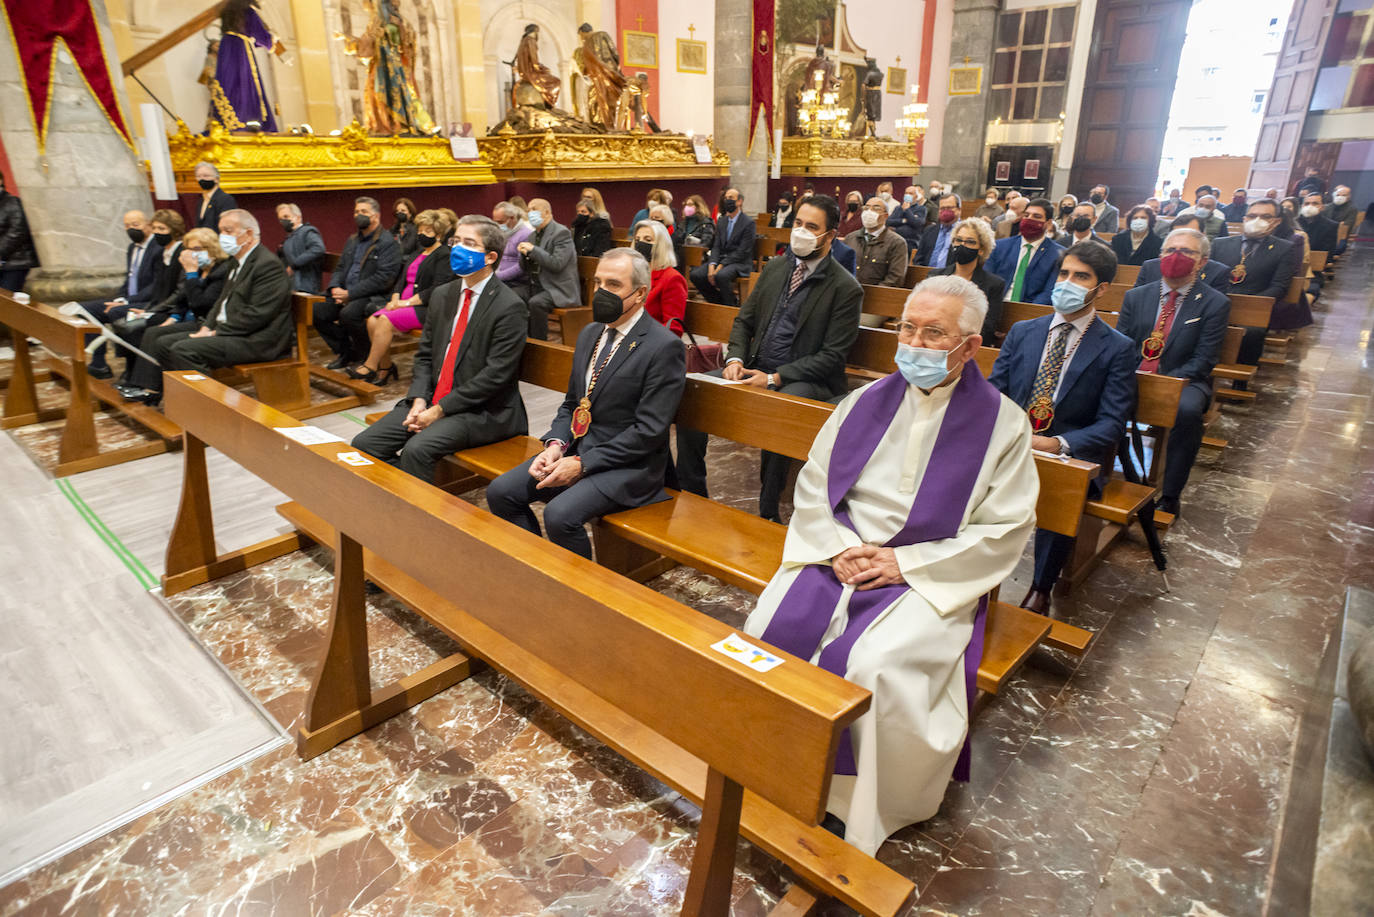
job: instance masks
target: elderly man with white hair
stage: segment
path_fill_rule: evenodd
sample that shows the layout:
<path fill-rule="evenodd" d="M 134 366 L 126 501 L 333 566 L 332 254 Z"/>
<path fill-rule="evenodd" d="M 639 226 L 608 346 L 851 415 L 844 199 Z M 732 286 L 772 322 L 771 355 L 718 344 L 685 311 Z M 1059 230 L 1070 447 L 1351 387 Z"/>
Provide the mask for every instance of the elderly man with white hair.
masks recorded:
<path fill-rule="evenodd" d="M 799 476 L 781 564 L 744 626 L 748 633 L 873 691 L 872 707 L 842 736 L 827 808 L 853 845 L 872 855 L 893 831 L 935 815 L 965 743 L 989 592 L 1013 571 L 1034 526 L 1038 484 L 1027 414 L 983 379 L 975 360 L 987 299 L 973 283 L 958 276 L 930 277 L 911 291 L 898 326 L 897 372 L 849 394 L 822 428 Z"/>
<path fill-rule="evenodd" d="M 246 210 L 237 209 L 225 212 L 219 219 L 219 246 L 235 261 L 219 299 L 211 308 L 201 327 L 193 332 L 180 332 L 159 337 L 151 355 L 164 370 L 194 370 L 205 373 L 226 366 L 275 360 L 284 355 L 294 342 L 294 331 L 289 301 L 290 281 L 280 260 L 262 245 L 258 221 Z M 154 404 L 161 400 L 160 389 L 139 399 Z"/>

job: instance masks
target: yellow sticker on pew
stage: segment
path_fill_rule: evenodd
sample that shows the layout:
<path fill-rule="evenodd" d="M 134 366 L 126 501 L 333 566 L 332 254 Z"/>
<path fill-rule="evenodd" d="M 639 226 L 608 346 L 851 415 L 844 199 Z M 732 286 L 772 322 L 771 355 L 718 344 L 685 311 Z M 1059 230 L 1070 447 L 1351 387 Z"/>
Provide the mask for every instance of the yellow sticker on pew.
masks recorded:
<path fill-rule="evenodd" d="M 759 672 L 766 672 L 781 664 L 784 660 L 744 640 L 736 634 L 732 635 L 712 645 L 712 648 Z"/>

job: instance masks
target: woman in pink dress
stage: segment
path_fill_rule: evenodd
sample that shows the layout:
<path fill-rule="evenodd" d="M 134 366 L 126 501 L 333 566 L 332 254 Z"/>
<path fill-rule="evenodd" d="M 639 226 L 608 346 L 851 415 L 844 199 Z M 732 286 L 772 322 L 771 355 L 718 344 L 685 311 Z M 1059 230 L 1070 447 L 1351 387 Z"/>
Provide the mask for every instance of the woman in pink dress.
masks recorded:
<path fill-rule="evenodd" d="M 406 334 L 423 328 L 429 299 L 435 288 L 454 279 L 450 261 L 450 248 L 443 242 L 452 227 L 445 215 L 436 210 L 424 210 L 414 218 L 417 237 L 418 251 L 407 263 L 399 276 L 391 300 L 368 319 L 367 325 L 371 346 L 367 359 L 360 366 L 346 370 L 350 377 L 382 386 L 397 378 L 398 372 L 390 357 L 390 344 L 397 333 Z"/>

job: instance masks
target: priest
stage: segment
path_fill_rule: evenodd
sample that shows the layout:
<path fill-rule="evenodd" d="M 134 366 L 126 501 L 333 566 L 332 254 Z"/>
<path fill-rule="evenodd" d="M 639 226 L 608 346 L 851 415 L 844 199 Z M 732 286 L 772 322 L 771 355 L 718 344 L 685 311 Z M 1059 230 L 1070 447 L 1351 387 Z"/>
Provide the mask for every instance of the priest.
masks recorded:
<path fill-rule="evenodd" d="M 966 779 L 965 743 L 989 593 L 1012 572 L 1034 527 L 1038 482 L 1027 415 L 983 379 L 975 361 L 987 301 L 980 289 L 962 277 L 929 277 L 909 294 L 898 329 L 897 372 L 854 392 L 841 403 L 816 438 L 798 481 L 781 565 L 746 622 L 746 632 L 873 691 L 873 707 L 842 736 L 827 807 L 852 845 L 872 855 L 892 832 L 936 814 L 957 761 Z"/>

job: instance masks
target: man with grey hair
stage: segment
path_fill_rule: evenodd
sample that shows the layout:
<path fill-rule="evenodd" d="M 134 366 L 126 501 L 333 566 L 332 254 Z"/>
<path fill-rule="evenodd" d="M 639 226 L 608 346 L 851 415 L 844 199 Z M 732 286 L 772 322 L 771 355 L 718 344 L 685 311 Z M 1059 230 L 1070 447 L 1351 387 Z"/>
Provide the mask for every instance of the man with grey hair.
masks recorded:
<path fill-rule="evenodd" d="M 493 208 L 492 218 L 498 225 L 507 239 L 501 260 L 496 270 L 497 277 L 514 291 L 523 301 L 530 299 L 529 278 L 519 252 L 519 246 L 530 238 L 534 231 L 524 219 L 524 211 L 516 205 L 506 201 L 499 201 Z"/>
<path fill-rule="evenodd" d="M 324 302 L 315 304 L 312 324 L 338 357 L 327 368 L 340 370 L 362 361 L 371 349 L 366 329 L 367 318 L 384 306 L 403 265 L 400 246 L 390 232 L 380 225 L 380 204 L 374 197 L 361 196 L 355 199 L 354 220 L 357 232 L 350 236 L 342 251 Z"/>
<path fill-rule="evenodd" d="M 644 310 L 650 283 L 650 264 L 634 249 L 614 248 L 601 257 L 596 271 L 591 323 L 578 336 L 569 388 L 549 431 L 540 438 L 546 447 L 539 455 L 495 479 L 486 490 L 487 503 L 493 513 L 538 535 L 541 529 L 530 504 L 546 501 L 543 517 L 550 541 L 587 558 L 593 556 L 584 523 L 605 514 L 668 499 L 664 487 L 670 460 L 668 438 L 685 386 L 685 352 L 680 340 Z"/>
<path fill-rule="evenodd" d="M 201 327 L 193 332 L 174 332 L 159 337 L 149 353 L 164 370 L 193 370 L 204 373 L 226 366 L 272 361 L 281 357 L 294 345 L 294 328 L 289 300 L 290 284 L 283 264 L 261 244 L 260 228 L 256 219 L 246 210 L 232 209 L 221 215 L 218 227 L 220 246 L 235 262 L 225 282 L 220 298 L 211 308 Z M 161 389 L 142 392 L 137 399 L 155 405 L 161 399 Z"/>
<path fill-rule="evenodd" d="M 533 233 L 516 245 L 522 267 L 528 278 L 528 295 L 526 301 L 530 311 L 529 335 L 540 340 L 548 340 L 548 316 L 554 308 L 575 308 L 583 305 L 576 250 L 570 228 L 553 220 L 550 202 L 541 198 L 531 199 L 528 219 Z"/>
<path fill-rule="evenodd" d="M 1161 281 L 1136 287 L 1125 293 L 1116 329 L 1131 339 L 1141 360 L 1138 370 L 1183 378 L 1188 382 L 1181 395 L 1175 424 L 1170 433 L 1161 488 L 1160 510 L 1177 515 L 1181 496 L 1203 437 L 1203 417 L 1211 401 L 1211 374 L 1226 334 L 1230 308 L 1229 297 L 1199 279 L 1199 273 L 1208 262 L 1211 247 L 1205 235 L 1194 229 L 1176 229 L 1166 236 L 1159 261 Z"/>
<path fill-rule="evenodd" d="M 821 429 L 799 476 L 781 564 L 745 625 L 745 632 L 873 691 L 872 706 L 841 738 L 827 806 L 830 826 L 858 848 L 872 855 L 893 831 L 935 815 L 966 740 L 989 592 L 1014 570 L 1034 523 L 1039 484 L 1030 446 L 1031 432 L 1025 413 L 982 378 L 975 360 L 986 298 L 972 282 L 950 275 L 927 278 L 908 297 L 898 329 L 897 372 L 848 395 Z"/>
<path fill-rule="evenodd" d="M 320 294 L 323 264 L 327 249 L 317 228 L 303 221 L 302 213 L 298 205 L 289 202 L 277 205 L 276 212 L 278 221 L 286 236 L 277 253 L 285 264 L 292 283 L 292 290 L 313 295 Z"/>
<path fill-rule="evenodd" d="M 519 374 L 528 321 L 527 306 L 494 273 L 507 241 L 500 225 L 484 216 L 466 215 L 459 220 L 450 261 L 458 279 L 437 287 L 432 294 L 414 363 L 411 388 L 386 416 L 356 436 L 351 445 L 427 482 L 432 481 L 438 460 L 454 452 L 528 433 L 528 422 L 519 390 Z"/>
<path fill-rule="evenodd" d="M 220 186 L 220 173 L 216 166 L 206 161 L 199 161 L 194 168 L 194 175 L 201 191 L 202 199 L 198 211 L 195 227 L 217 230 L 220 217 L 226 212 L 237 207 L 235 198 L 224 191 Z"/>

